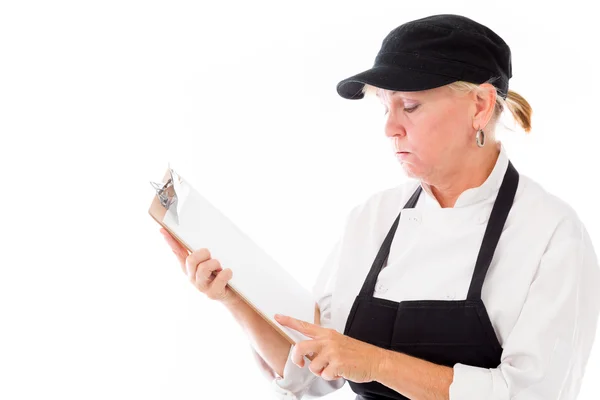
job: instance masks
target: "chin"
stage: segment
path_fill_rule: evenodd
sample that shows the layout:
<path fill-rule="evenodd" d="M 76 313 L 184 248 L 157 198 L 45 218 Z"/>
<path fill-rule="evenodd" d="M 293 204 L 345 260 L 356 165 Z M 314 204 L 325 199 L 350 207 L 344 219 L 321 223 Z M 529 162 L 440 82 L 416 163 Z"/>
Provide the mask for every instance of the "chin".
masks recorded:
<path fill-rule="evenodd" d="M 409 163 L 404 163 L 404 161 L 401 165 L 404 172 L 407 177 L 416 179 L 420 179 L 421 175 L 414 165 Z"/>

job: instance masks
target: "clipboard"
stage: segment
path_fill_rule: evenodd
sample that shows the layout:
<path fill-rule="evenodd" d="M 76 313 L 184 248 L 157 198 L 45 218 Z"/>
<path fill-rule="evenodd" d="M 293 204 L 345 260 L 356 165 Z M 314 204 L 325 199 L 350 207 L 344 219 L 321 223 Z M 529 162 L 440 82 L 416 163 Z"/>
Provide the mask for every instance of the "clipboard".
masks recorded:
<path fill-rule="evenodd" d="M 298 332 L 281 325 L 273 318 L 276 313 L 319 324 L 320 318 L 319 309 L 310 291 L 301 285 L 282 267 L 220 211 L 169 166 L 161 183 L 150 182 L 156 193 L 148 211 L 151 217 L 166 230 L 184 247 L 190 252 L 206 247 L 210 252 L 212 258 L 219 260 L 223 268 L 232 268 L 233 276 L 227 286 L 253 309 L 292 345 L 309 338 Z"/>

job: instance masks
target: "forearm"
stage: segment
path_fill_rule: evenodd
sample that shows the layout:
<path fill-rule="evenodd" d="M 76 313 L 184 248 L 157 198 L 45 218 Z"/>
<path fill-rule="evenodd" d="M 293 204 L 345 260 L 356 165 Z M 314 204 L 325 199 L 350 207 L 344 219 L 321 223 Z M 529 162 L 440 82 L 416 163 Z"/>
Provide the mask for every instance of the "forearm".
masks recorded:
<path fill-rule="evenodd" d="M 251 344 L 258 356 L 260 356 L 269 367 L 280 376 L 283 376 L 283 370 L 289 354 L 291 344 L 282 336 L 252 308 L 248 304 L 241 300 L 224 304 L 246 333 Z"/>
<path fill-rule="evenodd" d="M 382 349 L 382 361 L 376 373 L 375 380 L 413 400 L 449 400 L 449 389 L 453 379 L 453 369 L 448 367 L 439 365 L 403 354 L 398 352 Z"/>

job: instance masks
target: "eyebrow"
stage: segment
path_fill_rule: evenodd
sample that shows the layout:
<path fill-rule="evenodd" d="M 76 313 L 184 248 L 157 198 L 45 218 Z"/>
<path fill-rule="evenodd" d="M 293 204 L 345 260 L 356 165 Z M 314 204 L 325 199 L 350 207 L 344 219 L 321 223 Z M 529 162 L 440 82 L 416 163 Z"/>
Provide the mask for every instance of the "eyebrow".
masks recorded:
<path fill-rule="evenodd" d="M 396 91 L 392 91 L 391 95 L 394 96 L 392 95 L 398 94 L 398 96 L 402 97 L 406 96 L 402 94 L 405 93 L 412 93 L 410 92 L 404 92 Z"/>
<path fill-rule="evenodd" d="M 385 90 L 390 94 L 388 94 L 384 96 L 383 97 L 379 95 L 379 91 L 376 91 L 376 96 L 377 96 L 379 100 L 383 101 L 386 99 L 390 99 L 393 97 L 398 97 L 403 101 L 409 101 L 420 102 L 423 100 L 417 96 L 415 97 L 410 94 L 414 92 L 405 92 L 408 93 L 403 95 L 401 91 L 389 90 Z M 404 97 L 406 96 L 411 96 L 409 97 Z"/>

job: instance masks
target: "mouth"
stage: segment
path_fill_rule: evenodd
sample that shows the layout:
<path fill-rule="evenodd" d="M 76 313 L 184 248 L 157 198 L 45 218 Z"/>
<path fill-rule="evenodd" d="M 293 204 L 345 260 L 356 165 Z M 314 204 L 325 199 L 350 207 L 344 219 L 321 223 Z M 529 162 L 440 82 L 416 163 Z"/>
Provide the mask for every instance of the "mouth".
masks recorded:
<path fill-rule="evenodd" d="M 409 152 L 402 151 L 398 151 L 394 154 L 401 160 L 403 160 L 408 158 L 410 154 Z"/>

